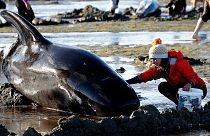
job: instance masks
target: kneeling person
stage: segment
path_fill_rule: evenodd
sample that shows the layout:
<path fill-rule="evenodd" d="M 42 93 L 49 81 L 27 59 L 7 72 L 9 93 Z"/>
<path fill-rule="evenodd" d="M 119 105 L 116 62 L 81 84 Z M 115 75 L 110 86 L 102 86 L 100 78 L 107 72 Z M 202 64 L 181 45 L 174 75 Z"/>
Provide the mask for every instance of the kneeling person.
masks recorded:
<path fill-rule="evenodd" d="M 179 51 L 173 50 L 169 50 L 169 52 L 164 44 L 163 46 L 161 39 L 158 39 L 160 38 L 154 40 L 153 45 L 150 49 L 149 52 L 149 58 L 151 61 L 152 65 L 149 69 L 142 73 L 126 81 L 130 84 L 145 82 L 161 78 L 165 78 L 167 82 L 161 82 L 158 87 L 159 92 L 172 101 L 176 104 L 178 104 L 177 94 L 179 88 L 183 88 L 184 91 L 189 91 L 191 87 L 196 88 L 203 90 L 203 98 L 206 96 L 207 92 L 206 84 L 205 83 L 195 72 L 187 60 L 184 59 L 183 54 Z"/>

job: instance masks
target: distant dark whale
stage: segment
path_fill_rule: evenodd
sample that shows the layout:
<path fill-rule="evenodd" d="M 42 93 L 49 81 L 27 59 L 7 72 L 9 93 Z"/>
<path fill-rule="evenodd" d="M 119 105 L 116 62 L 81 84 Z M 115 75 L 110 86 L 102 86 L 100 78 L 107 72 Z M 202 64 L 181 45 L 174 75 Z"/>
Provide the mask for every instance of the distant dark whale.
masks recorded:
<path fill-rule="evenodd" d="M 3 52 L 2 57 L 3 59 L 1 63 L 1 71 L 5 76 L 9 82 L 13 84 L 17 90 L 25 96 L 36 103 L 44 107 L 56 109 L 78 113 L 105 116 L 113 115 L 128 114 L 139 107 L 139 100 L 135 92 L 130 85 L 127 84 L 125 80 L 102 60 L 99 57 L 92 53 L 83 49 L 69 46 L 52 43 L 43 37 L 34 26 L 17 14 L 7 10 L 1 12 L 2 17 L 16 29 L 18 34 L 18 39 L 9 49 Z"/>

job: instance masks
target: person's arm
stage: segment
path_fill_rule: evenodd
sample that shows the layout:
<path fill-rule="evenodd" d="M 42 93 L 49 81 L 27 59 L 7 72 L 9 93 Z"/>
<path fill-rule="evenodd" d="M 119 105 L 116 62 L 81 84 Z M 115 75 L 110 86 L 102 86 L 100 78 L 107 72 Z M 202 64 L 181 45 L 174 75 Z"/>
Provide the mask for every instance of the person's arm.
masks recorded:
<path fill-rule="evenodd" d="M 150 68 L 139 75 L 143 83 L 144 82 L 150 81 L 156 79 L 154 80 L 161 78 L 163 73 L 163 71 L 156 66 L 154 65 L 151 67 Z"/>
<path fill-rule="evenodd" d="M 192 66 L 190 65 L 188 61 L 184 60 L 186 61 L 182 61 L 185 63 L 182 63 L 181 67 L 183 70 L 183 77 L 185 77 L 186 78 L 188 82 L 183 88 L 183 90 L 188 91 L 189 91 L 191 87 L 198 86 L 198 83 L 199 85 L 203 91 L 203 95 L 202 98 L 206 98 L 205 97 L 207 93 L 207 89 L 204 81 L 199 77 L 198 77 L 197 73 L 193 70 Z"/>
<path fill-rule="evenodd" d="M 159 69 L 155 66 L 150 67 L 148 70 L 147 70 L 137 76 L 135 76 L 135 77 L 128 80 L 126 81 L 130 84 L 133 84 L 138 83 L 150 81 L 154 79 L 159 79 L 161 77 L 162 73 L 162 72 L 161 70 L 157 70 Z"/>
<path fill-rule="evenodd" d="M 192 82 L 192 85 L 196 86 L 198 82 L 196 79 L 197 79 L 197 72 L 196 74 L 194 70 L 187 60 L 182 60 L 176 63 L 177 70 L 180 72 L 181 75 L 182 73 L 182 77 L 189 82 Z"/>
<path fill-rule="evenodd" d="M 187 60 L 181 60 L 183 61 L 179 61 L 176 65 L 177 69 L 185 80 L 186 80 L 187 84 L 183 87 L 183 91 L 184 90 L 188 91 L 191 87 L 197 86 L 200 82 L 200 79 L 197 74 Z"/>
<path fill-rule="evenodd" d="M 139 76 L 139 75 L 136 76 L 130 79 L 126 80 L 127 83 L 132 84 L 141 83 L 142 81 L 140 77 Z"/>
<path fill-rule="evenodd" d="M 25 5 L 27 10 L 30 10 L 30 5 L 28 0 L 23 0 L 23 1 Z"/>
<path fill-rule="evenodd" d="M 28 0 L 23 0 L 24 3 L 28 3 Z"/>

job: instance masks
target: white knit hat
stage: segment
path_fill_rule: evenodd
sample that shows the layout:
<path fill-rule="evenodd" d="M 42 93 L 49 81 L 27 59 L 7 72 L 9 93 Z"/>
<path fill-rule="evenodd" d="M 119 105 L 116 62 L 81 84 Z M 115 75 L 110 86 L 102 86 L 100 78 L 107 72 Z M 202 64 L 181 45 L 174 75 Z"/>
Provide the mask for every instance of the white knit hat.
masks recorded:
<path fill-rule="evenodd" d="M 152 44 L 152 46 L 149 50 L 149 58 L 168 58 L 168 51 L 166 46 L 160 43 L 162 43 L 162 42 L 160 38 L 158 38 L 154 40 Z"/>

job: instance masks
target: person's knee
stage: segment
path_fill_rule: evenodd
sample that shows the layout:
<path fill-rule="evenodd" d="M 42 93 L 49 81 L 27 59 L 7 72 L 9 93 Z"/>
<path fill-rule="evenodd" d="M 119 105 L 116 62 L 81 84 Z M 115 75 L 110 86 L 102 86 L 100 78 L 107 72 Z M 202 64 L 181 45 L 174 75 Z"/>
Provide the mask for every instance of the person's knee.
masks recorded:
<path fill-rule="evenodd" d="M 166 92 L 166 84 L 168 83 L 164 82 L 162 82 L 158 85 L 158 89 L 161 94 L 165 94 Z"/>

